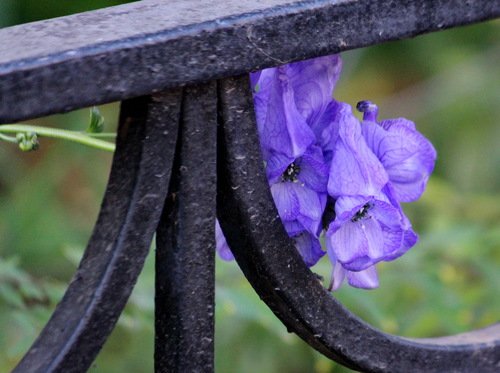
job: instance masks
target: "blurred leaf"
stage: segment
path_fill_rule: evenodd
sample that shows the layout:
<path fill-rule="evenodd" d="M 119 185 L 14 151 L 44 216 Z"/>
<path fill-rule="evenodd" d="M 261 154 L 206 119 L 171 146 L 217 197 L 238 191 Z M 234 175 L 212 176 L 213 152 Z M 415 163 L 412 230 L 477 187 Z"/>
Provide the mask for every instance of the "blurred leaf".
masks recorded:
<path fill-rule="evenodd" d="M 100 133 L 103 131 L 104 127 L 104 118 L 101 114 L 98 108 L 98 107 L 95 106 L 90 109 L 90 118 L 89 125 L 86 131 L 86 132 L 91 133 Z"/>

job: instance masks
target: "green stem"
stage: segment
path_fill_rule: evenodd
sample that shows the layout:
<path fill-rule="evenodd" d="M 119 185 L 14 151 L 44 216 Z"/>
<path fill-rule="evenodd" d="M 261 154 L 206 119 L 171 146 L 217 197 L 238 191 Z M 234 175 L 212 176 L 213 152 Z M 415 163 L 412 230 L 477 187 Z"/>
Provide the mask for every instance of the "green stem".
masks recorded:
<path fill-rule="evenodd" d="M 92 132 L 82 132 L 80 133 L 93 138 L 116 138 L 117 134 L 112 132 L 90 133 Z"/>
<path fill-rule="evenodd" d="M 17 144 L 18 142 L 16 138 L 14 137 L 4 135 L 0 133 L 0 140 L 1 140 Z"/>
<path fill-rule="evenodd" d="M 72 131 L 45 127 L 32 125 L 18 124 L 13 124 L 11 125 L 0 125 L 0 133 L 22 133 L 33 132 L 40 136 L 56 138 L 68 140 L 102 150 L 114 152 L 115 148 L 115 144 L 92 137 L 96 137 L 86 133 Z M 101 134 L 106 136 L 99 136 L 101 137 L 111 137 L 110 134 Z"/>

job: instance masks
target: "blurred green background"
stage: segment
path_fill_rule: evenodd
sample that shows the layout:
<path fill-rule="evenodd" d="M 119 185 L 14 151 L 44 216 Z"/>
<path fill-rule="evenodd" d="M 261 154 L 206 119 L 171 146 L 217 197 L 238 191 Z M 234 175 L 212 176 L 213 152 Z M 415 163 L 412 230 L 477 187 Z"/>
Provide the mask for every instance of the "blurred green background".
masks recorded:
<path fill-rule="evenodd" d="M 498 321 L 500 306 L 500 125 L 500 66 L 499 22 L 495 21 L 344 53 L 344 72 L 335 93 L 336 98 L 354 105 L 360 100 L 369 99 L 379 104 L 382 118 L 404 116 L 415 121 L 419 129 L 435 144 L 439 155 L 435 173 L 422 200 L 404 207 L 420 236 L 419 244 L 398 261 L 380 265 L 380 289 L 365 291 L 345 287 L 335 294 L 348 308 L 373 325 L 387 332 L 416 337 L 428 337 L 462 332 Z M 111 155 L 74 144 L 42 139 L 40 151 L 23 154 L 9 143 L 0 143 L 0 372 L 10 371 L 28 348 L 48 319 L 74 272 L 95 221 L 110 167 Z M 216 372 L 346 372 L 350 371 L 321 356 L 284 328 L 252 291 L 235 263 L 217 261 Z M 153 262 L 150 256 L 125 312 L 90 372 L 145 372 L 153 370 Z M 0 27 L 113 5 L 121 1 L 1 0 L 0 5 Z M 88 109 L 34 120 L 36 124 L 71 129 L 84 129 L 88 119 Z M 101 106 L 109 130 L 115 129 L 118 105 Z M 327 277 L 330 267 L 326 259 L 312 269 Z"/>

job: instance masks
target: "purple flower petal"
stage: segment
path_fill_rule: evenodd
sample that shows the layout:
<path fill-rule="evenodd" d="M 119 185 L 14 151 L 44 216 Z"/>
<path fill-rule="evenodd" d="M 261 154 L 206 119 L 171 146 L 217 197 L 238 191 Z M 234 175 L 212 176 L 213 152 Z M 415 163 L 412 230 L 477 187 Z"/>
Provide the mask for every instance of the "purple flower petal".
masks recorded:
<path fill-rule="evenodd" d="M 272 184 L 288 179 L 299 182 L 311 189 L 321 193 L 326 193 L 326 188 L 328 176 L 328 165 L 324 158 L 320 147 L 312 145 L 308 148 L 302 157 L 296 158 L 292 158 L 280 153 L 270 152 L 266 167 L 266 171 L 269 183 Z M 294 164 L 293 175 L 287 175 L 288 167 Z"/>
<path fill-rule="evenodd" d="M 393 186 L 390 182 L 383 188 L 383 195 L 387 197 L 387 201 L 394 207 L 396 208 L 399 213 L 400 219 L 400 224 L 403 230 L 403 236 L 401 245 L 399 249 L 395 250 L 387 256 L 384 260 L 389 261 L 393 260 L 404 254 L 408 250 L 415 245 L 418 240 L 418 236 L 413 230 L 411 224 L 409 220 L 404 213 L 399 203 L 394 196 Z"/>
<path fill-rule="evenodd" d="M 287 221 L 282 221 L 282 222 L 289 237 L 291 237 L 295 236 L 304 231 L 305 227 L 297 220 L 293 220 Z"/>
<path fill-rule="evenodd" d="M 273 178 L 269 180 L 271 184 L 271 192 L 282 221 L 297 221 L 302 226 L 302 230 L 306 230 L 315 235 L 319 234 L 321 227 L 321 221 L 327 198 L 326 191 L 326 164 L 322 163 L 322 154 L 320 149 L 316 147 L 316 151 L 308 151 L 306 156 L 296 159 L 288 166 L 283 174 L 278 177 L 276 170 L 282 171 L 286 164 L 284 157 L 274 157 L 268 165 L 272 171 L 269 172 Z M 288 226 L 287 230 L 289 234 L 297 228 Z M 321 194 L 309 187 L 310 185 L 317 189 L 322 190 Z M 284 160 L 280 166 L 281 159 Z M 322 176 L 319 172 L 323 172 Z"/>
<path fill-rule="evenodd" d="M 321 195 L 310 189 L 297 183 L 288 183 L 295 194 L 299 202 L 299 206 L 300 214 L 297 215 L 297 219 L 311 233 L 315 234 L 320 230 L 322 217 L 326 202 L 326 194 Z"/>
<path fill-rule="evenodd" d="M 215 223 L 216 245 L 216 249 L 219 255 L 223 260 L 228 261 L 234 260 L 234 257 L 229 247 L 222 231 L 218 220 L 216 219 Z"/>
<path fill-rule="evenodd" d="M 258 87 L 259 80 L 262 73 L 262 70 L 258 70 L 260 71 L 252 72 L 250 74 L 250 83 L 252 91 L 259 91 L 260 89 L 260 87 Z"/>
<path fill-rule="evenodd" d="M 254 106 L 256 116 L 256 120 L 259 127 L 259 135 L 261 132 L 261 127 L 265 122 L 270 97 L 273 85 L 276 79 L 276 67 L 255 72 L 250 74 L 250 81 L 253 92 Z"/>
<path fill-rule="evenodd" d="M 297 197 L 299 204 L 300 213 L 313 219 L 320 219 L 323 212 L 324 204 L 318 193 L 313 190 L 306 187 L 298 183 L 287 183 L 292 191 Z M 324 200 L 326 203 L 326 194 Z"/>
<path fill-rule="evenodd" d="M 396 199 L 402 202 L 411 202 L 419 198 L 425 189 L 428 179 L 433 170 L 436 157 L 436 151 L 430 142 L 416 130 L 413 123 L 403 118 L 384 121 L 380 125 L 372 121 L 364 121 L 362 126 L 364 138 L 372 151 L 377 155 L 387 172 L 390 181 L 393 186 Z"/>
<path fill-rule="evenodd" d="M 364 270 L 356 272 L 352 271 L 347 271 L 347 278 L 349 285 L 358 288 L 367 289 L 371 289 L 379 287 L 378 275 L 375 266 L 371 266 Z"/>
<path fill-rule="evenodd" d="M 321 149 L 317 146 L 311 146 L 305 154 L 301 158 L 298 164 L 300 168 L 300 172 L 297 176 L 298 180 L 303 183 L 309 188 L 319 193 L 327 193 L 327 185 L 329 169 L 328 165 L 323 156 Z"/>
<path fill-rule="evenodd" d="M 325 253 L 321 248 L 321 245 L 319 241 L 316 237 L 309 233 L 305 231 L 293 237 L 293 239 L 296 247 L 299 252 L 304 260 L 305 263 L 310 267 L 316 264 L 317 262 Z"/>
<path fill-rule="evenodd" d="M 372 213 L 373 220 L 376 220 L 381 228 L 384 239 L 384 255 L 383 260 L 389 260 L 390 255 L 400 250 L 402 246 L 404 237 L 405 229 L 404 225 L 402 223 L 402 211 L 388 203 L 378 200 L 373 201 L 374 207 Z"/>
<path fill-rule="evenodd" d="M 288 167 L 295 159 L 280 153 L 273 152 L 269 152 L 267 157 L 266 168 L 266 172 L 269 184 L 273 184 L 282 180 L 282 176 Z"/>
<path fill-rule="evenodd" d="M 404 229 L 402 225 L 402 220 L 399 210 L 389 203 L 379 199 L 356 197 L 338 197 L 335 208 L 336 218 L 330 225 L 326 236 L 327 248 L 332 251 L 332 255 L 340 262 L 345 269 L 353 271 L 363 270 L 380 261 L 385 260 L 399 250 L 403 243 Z"/>
<path fill-rule="evenodd" d="M 360 123 L 353 115 L 349 106 L 343 106 L 340 113 L 339 128 L 339 134 L 334 149 L 333 157 L 331 163 L 328 184 L 328 192 L 332 197 L 336 198 L 341 196 L 350 195 L 372 196 L 378 194 L 383 187 L 388 181 L 388 176 L 381 163 L 368 147 L 362 136 L 361 131 Z"/>
<path fill-rule="evenodd" d="M 294 92 L 287 75 L 288 66 L 283 66 L 278 68 L 262 70 L 258 83 L 260 87 L 259 91 L 254 94 L 254 103 L 261 145 L 266 150 L 279 152 L 293 158 L 299 157 L 306 151 L 307 147 L 315 142 L 314 134 L 307 124 L 306 121 L 298 111 L 294 99 Z"/>
<path fill-rule="evenodd" d="M 327 160 L 329 161 L 333 152 L 335 144 L 337 140 L 339 127 L 338 125 L 343 107 L 349 105 L 333 100 L 331 100 L 320 117 L 310 125 L 316 137 L 317 143 L 322 149 L 324 154 L 328 152 Z"/>
<path fill-rule="evenodd" d="M 342 62 L 339 55 L 330 55 L 290 64 L 290 69 L 288 73 L 295 95 L 295 102 L 298 110 L 305 119 L 309 126 L 313 127 L 322 115 L 328 105 L 332 100 L 332 96 L 335 85 L 339 77 L 342 66 Z"/>
<path fill-rule="evenodd" d="M 277 209 L 280 216 L 282 220 L 287 221 L 295 220 L 300 212 L 300 208 L 299 201 L 296 194 L 290 187 L 293 183 L 280 183 L 282 182 L 271 185 L 271 193 Z"/>
<path fill-rule="evenodd" d="M 384 255 L 384 237 L 380 226 L 375 219 L 369 219 L 362 223 L 349 221 L 337 227 L 331 224 L 331 234 L 327 242 L 336 255 L 338 259 L 346 269 L 358 271 L 364 269 L 380 260 Z"/>
<path fill-rule="evenodd" d="M 301 214 L 297 215 L 297 220 L 303 227 L 306 230 L 312 234 L 319 235 L 321 231 L 322 227 L 321 223 L 322 223 L 323 212 L 324 212 L 326 205 L 327 195 L 317 193 L 317 197 L 319 202 L 319 206 L 315 204 L 315 211 L 305 212 L 305 208 L 301 208 Z M 319 214 L 316 212 L 320 212 Z"/>
<path fill-rule="evenodd" d="M 356 271 L 350 271 L 344 268 L 341 263 L 334 258 L 330 257 L 333 267 L 331 278 L 331 282 L 328 290 L 334 291 L 338 290 L 343 283 L 346 277 L 348 282 L 351 286 L 358 288 L 367 289 L 372 289 L 377 288 L 379 284 L 377 272 L 375 266 L 371 266 L 364 270 L 355 272 Z"/>
<path fill-rule="evenodd" d="M 330 259 L 332 263 L 333 267 L 331 278 L 331 282 L 330 285 L 328 289 L 332 291 L 338 290 L 341 286 L 343 283 L 346 276 L 347 270 L 345 270 L 339 262 L 334 259 L 332 261 L 331 257 Z"/>

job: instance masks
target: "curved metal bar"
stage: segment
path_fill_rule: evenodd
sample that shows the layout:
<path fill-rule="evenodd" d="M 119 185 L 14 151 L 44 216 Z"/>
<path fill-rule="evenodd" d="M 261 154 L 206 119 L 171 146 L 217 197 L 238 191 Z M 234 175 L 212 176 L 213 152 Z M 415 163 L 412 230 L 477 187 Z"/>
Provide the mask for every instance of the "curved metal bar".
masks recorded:
<path fill-rule="evenodd" d="M 107 338 L 123 309 L 141 270 L 162 211 L 170 177 L 178 129 L 180 102 L 180 91 L 172 92 L 134 99 L 122 103 L 118 141 L 109 181 L 96 225 L 79 267 L 63 298 L 46 326 L 31 348 L 13 372 L 82 372 L 87 370 Z"/>
<path fill-rule="evenodd" d="M 256 291 L 289 330 L 295 332 L 310 345 L 327 356 L 351 368 L 374 372 L 498 372 L 500 364 L 500 323 L 488 328 L 450 337 L 431 339 L 411 339 L 385 334 L 373 328 L 352 314 L 327 292 L 304 263 L 285 232 L 273 203 L 263 168 L 258 139 L 248 78 L 244 76 L 225 80 L 220 83 L 224 139 L 224 154 L 219 163 L 223 166 L 218 177 L 217 212 L 224 232 L 238 263 Z"/>
<path fill-rule="evenodd" d="M 157 232 L 156 241 L 155 349 L 155 371 L 159 373 L 170 372 L 214 372 L 214 358 L 215 246 L 216 166 L 217 100 L 216 81 L 207 84 L 186 88 L 182 111 L 182 124 L 177 155 L 166 204 Z"/>

